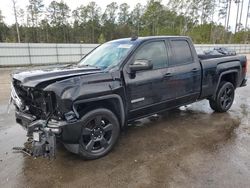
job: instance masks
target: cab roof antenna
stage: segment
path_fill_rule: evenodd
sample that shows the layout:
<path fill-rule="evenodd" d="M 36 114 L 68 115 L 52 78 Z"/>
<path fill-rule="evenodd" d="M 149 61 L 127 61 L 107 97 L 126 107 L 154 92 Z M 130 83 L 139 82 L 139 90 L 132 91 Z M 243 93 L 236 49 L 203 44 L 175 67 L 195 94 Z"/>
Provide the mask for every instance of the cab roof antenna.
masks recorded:
<path fill-rule="evenodd" d="M 132 41 L 136 41 L 138 38 L 138 36 L 134 35 L 132 35 L 131 40 Z"/>

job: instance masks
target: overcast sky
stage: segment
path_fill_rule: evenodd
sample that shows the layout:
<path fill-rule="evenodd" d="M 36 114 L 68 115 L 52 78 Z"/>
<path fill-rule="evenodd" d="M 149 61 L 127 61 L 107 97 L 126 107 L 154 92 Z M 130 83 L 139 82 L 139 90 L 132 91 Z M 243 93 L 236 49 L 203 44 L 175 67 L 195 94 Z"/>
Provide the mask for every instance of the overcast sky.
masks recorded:
<path fill-rule="evenodd" d="M 65 3 L 69 6 L 72 11 L 81 5 L 87 5 L 89 2 L 94 1 L 102 8 L 102 11 L 104 11 L 106 6 L 107 5 L 114 1 L 115 0 L 64 0 Z M 5 17 L 4 20 L 8 25 L 14 23 L 14 17 L 12 7 L 12 0 L 0 0 L 0 8 L 2 11 L 3 16 Z M 116 1 L 119 5 L 120 4 L 125 2 L 129 4 L 132 9 L 137 3 L 140 3 L 144 5 L 146 4 L 147 0 L 141 1 L 143 0 L 119 0 L 121 1 Z M 230 19 L 230 25 L 233 29 L 234 28 L 236 21 L 236 16 L 237 8 L 235 4 L 236 3 L 232 3 L 232 11 Z M 22 8 L 25 10 L 27 5 L 28 5 L 29 0 L 17 0 L 17 6 L 18 8 Z M 244 9 L 242 18 L 242 22 L 245 27 L 245 22 L 247 9 L 248 3 L 249 0 L 244 0 Z M 48 6 L 52 0 L 43 0 L 45 6 Z M 166 5 L 168 1 L 169 0 L 162 0 L 162 3 Z M 56 0 L 59 1 L 61 0 Z"/>

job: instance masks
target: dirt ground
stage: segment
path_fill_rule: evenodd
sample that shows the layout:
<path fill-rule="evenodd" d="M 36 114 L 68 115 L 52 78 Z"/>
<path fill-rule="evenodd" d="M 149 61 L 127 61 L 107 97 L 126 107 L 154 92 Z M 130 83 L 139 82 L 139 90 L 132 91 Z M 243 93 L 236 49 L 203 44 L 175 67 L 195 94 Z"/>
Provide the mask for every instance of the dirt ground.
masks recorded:
<path fill-rule="evenodd" d="M 222 114 L 215 113 L 210 109 L 207 101 L 201 101 L 186 107 L 182 107 L 178 110 L 171 111 L 161 116 L 159 120 L 152 121 L 148 118 L 141 120 L 135 125 L 129 127 L 126 131 L 122 133 L 120 140 L 112 152 L 104 158 L 93 161 L 85 161 L 75 155 L 70 153 L 60 145 L 58 146 L 57 159 L 51 160 L 40 158 L 35 159 L 20 153 L 12 153 L 12 147 L 17 146 L 22 146 L 26 140 L 25 131 L 19 125 L 15 123 L 13 107 L 8 115 L 6 112 L 10 89 L 9 85 L 11 69 L 0 69 L 0 187 L 103 187 L 144 187 L 163 187 L 249 187 L 250 183 L 250 126 L 249 122 L 250 118 L 250 86 L 237 89 L 235 101 L 230 111 Z"/>

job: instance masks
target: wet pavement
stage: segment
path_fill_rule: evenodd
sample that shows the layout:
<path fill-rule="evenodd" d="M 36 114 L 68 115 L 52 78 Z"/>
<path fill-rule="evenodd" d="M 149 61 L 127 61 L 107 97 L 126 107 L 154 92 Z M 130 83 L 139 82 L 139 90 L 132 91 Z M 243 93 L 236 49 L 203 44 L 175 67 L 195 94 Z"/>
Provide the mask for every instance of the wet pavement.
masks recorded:
<path fill-rule="evenodd" d="M 222 114 L 215 113 L 210 109 L 207 101 L 201 101 L 188 106 L 163 114 L 159 119 L 151 118 L 147 118 L 137 122 L 122 133 L 120 140 L 112 152 L 103 158 L 92 161 L 84 161 L 79 157 L 66 151 L 62 146 L 58 144 L 57 160 L 49 160 L 42 158 L 35 159 L 20 153 L 17 154 L 12 152 L 12 146 L 22 146 L 26 140 L 25 132 L 19 125 L 15 123 L 13 107 L 7 115 L 6 110 L 9 97 L 9 73 L 13 70 L 7 69 L 0 69 L 0 166 L 0 187 L 115 187 L 204 187 L 249 187 L 250 181 L 250 86 L 237 89 L 235 101 L 230 111 Z"/>

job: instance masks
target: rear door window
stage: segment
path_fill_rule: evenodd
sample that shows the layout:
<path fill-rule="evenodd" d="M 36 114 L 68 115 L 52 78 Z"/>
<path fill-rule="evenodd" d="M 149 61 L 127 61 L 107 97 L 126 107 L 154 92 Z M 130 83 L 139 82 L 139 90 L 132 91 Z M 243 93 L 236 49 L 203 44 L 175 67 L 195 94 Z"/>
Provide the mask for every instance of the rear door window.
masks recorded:
<path fill-rule="evenodd" d="M 175 66 L 185 64 L 193 63 L 193 58 L 192 54 L 191 49 L 188 42 L 185 40 L 171 40 L 171 45 L 172 51 L 174 56 L 172 60 L 169 64 L 171 65 L 169 66 Z"/>

